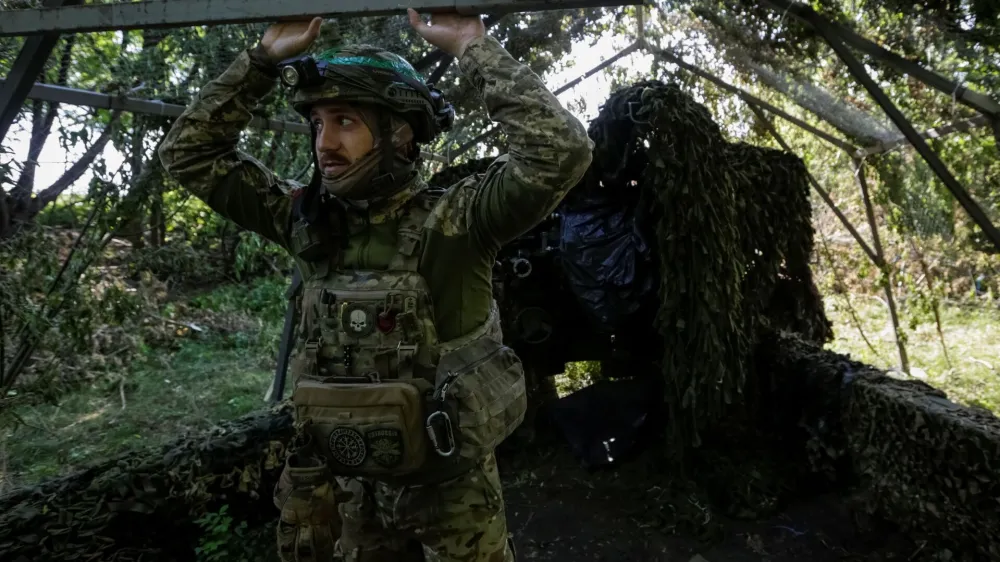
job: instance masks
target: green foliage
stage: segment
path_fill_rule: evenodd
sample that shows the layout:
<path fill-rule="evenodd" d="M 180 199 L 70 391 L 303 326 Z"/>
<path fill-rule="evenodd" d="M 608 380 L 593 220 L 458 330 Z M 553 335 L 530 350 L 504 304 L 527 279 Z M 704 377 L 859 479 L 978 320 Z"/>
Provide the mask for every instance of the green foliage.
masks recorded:
<path fill-rule="evenodd" d="M 292 260 L 287 251 L 256 233 L 248 231 L 240 231 L 239 238 L 235 251 L 234 264 L 234 274 L 237 279 L 243 279 L 249 277 L 256 277 L 271 273 L 276 270 L 290 270 L 293 266 Z"/>
<path fill-rule="evenodd" d="M 556 376 L 556 384 L 557 390 L 560 396 L 564 396 L 588 386 L 601 379 L 602 371 L 600 362 L 596 361 L 580 361 L 567 363 L 565 367 L 565 371 L 561 374 Z"/>
<path fill-rule="evenodd" d="M 284 278 L 271 277 L 258 280 L 251 284 L 229 284 L 220 286 L 212 291 L 190 298 L 191 308 L 209 310 L 215 312 L 243 312 L 252 314 L 266 323 L 281 322 L 287 303 L 285 296 L 289 281 Z"/>
<path fill-rule="evenodd" d="M 946 301 L 940 302 L 940 319 L 948 352 L 942 348 L 941 337 L 937 330 L 933 312 L 925 309 L 925 303 L 908 300 L 901 306 L 909 329 L 907 350 L 913 371 L 913 377 L 944 391 L 952 401 L 965 405 L 982 407 L 1000 415 L 1000 366 L 995 359 L 1000 356 L 1000 335 L 995 328 L 1000 319 L 1000 312 L 994 307 L 973 307 Z M 844 308 L 834 304 L 834 299 L 827 299 L 828 312 L 837 329 L 829 349 L 850 355 L 853 359 L 883 368 L 890 368 L 898 364 L 896 347 L 889 331 L 885 329 L 889 321 L 887 308 L 881 299 L 849 294 L 850 301 L 857 313 L 860 323 L 874 349 L 868 347 Z"/>
<path fill-rule="evenodd" d="M 168 283 L 195 286 L 202 286 L 218 282 L 224 279 L 224 265 L 220 256 L 197 248 L 187 241 L 180 240 L 169 242 L 159 247 L 147 247 L 133 251 L 130 257 L 129 264 L 130 273 L 134 276 L 146 270 Z"/>
<path fill-rule="evenodd" d="M 232 419 L 267 406 L 262 398 L 273 376 L 274 354 L 281 324 L 272 324 L 252 333 L 241 346 L 219 334 L 200 338 L 173 336 L 179 343 L 175 349 L 149 347 L 111 376 L 91 380 L 47 403 L 14 402 L 10 411 L 18 415 L 23 424 L 0 416 L 0 436 L 8 455 L 6 479 L 14 485 L 30 484 L 45 478 L 67 474 L 83 466 L 135 447 L 155 447 L 188 432 L 206 431 L 223 421 Z"/>
<path fill-rule="evenodd" d="M 247 521 L 240 521 L 238 525 L 233 525 L 233 518 L 228 513 L 229 504 L 225 504 L 215 512 L 208 512 L 195 521 L 204 532 L 199 545 L 195 550 L 198 562 L 249 562 L 255 559 L 250 551 L 246 550 L 245 540 L 247 533 Z"/>
<path fill-rule="evenodd" d="M 91 202 L 85 195 L 72 194 L 62 198 L 57 204 L 50 205 L 43 209 L 36 218 L 36 222 L 40 225 L 50 227 L 70 229 L 77 229 L 83 226 L 93 206 Z"/>

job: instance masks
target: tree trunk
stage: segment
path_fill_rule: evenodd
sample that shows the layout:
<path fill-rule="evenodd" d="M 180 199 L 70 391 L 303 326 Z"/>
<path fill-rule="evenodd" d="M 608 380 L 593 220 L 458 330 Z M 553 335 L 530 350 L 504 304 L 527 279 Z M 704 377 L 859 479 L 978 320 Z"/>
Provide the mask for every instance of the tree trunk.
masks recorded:
<path fill-rule="evenodd" d="M 7 228 L 1 228 L 0 240 L 13 236 L 22 225 L 29 224 L 46 206 L 54 201 L 83 175 L 106 146 L 111 137 L 112 132 L 119 122 L 122 110 L 115 110 L 112 114 L 111 119 L 98 138 L 77 161 L 59 178 L 51 185 L 33 197 L 29 195 L 27 199 L 20 200 L 10 197 L 13 202 L 13 208 L 8 207 Z"/>
<path fill-rule="evenodd" d="M 47 103 L 48 110 L 43 112 L 46 103 L 35 99 L 32 103 L 32 128 L 26 160 L 15 186 L 11 191 L 11 198 L 16 202 L 18 207 L 30 207 L 30 198 L 34 188 L 35 175 L 39 157 L 49 136 L 59 108 L 59 103 Z M 55 84 L 62 86 L 66 85 L 73 47 L 75 43 L 75 36 L 71 36 L 66 39 L 61 56 Z"/>

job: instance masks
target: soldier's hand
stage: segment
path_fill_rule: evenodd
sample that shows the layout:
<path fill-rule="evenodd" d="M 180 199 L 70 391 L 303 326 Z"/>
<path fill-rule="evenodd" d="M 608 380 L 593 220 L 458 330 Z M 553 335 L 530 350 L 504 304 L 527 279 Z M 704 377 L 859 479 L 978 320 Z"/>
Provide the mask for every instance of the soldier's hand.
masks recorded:
<path fill-rule="evenodd" d="M 271 62 L 276 64 L 283 60 L 297 56 L 307 50 L 319 35 L 322 18 L 316 17 L 308 22 L 297 22 L 279 23 L 271 25 L 266 31 L 260 42 L 262 48 Z"/>
<path fill-rule="evenodd" d="M 435 14 L 430 17 L 430 25 L 426 24 L 414 9 L 408 8 L 409 21 L 418 34 L 431 44 L 445 52 L 457 58 L 461 58 L 470 42 L 485 34 L 485 27 L 480 15 L 464 16 L 457 14 Z"/>

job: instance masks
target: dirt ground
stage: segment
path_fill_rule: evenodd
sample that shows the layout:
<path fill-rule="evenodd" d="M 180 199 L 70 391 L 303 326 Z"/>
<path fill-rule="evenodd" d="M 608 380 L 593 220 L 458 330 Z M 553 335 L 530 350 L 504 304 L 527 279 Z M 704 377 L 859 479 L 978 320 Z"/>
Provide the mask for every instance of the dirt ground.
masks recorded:
<path fill-rule="evenodd" d="M 860 533 L 842 499 L 830 494 L 784 505 L 779 514 L 755 522 L 721 517 L 705 506 L 677 506 L 677 502 L 697 503 L 693 496 L 679 497 L 666 491 L 663 476 L 653 471 L 647 454 L 614 468 L 590 472 L 574 459 L 566 447 L 552 446 L 530 452 L 500 456 L 509 527 L 514 536 L 519 561 L 530 560 L 560 562 L 599 561 L 684 562 L 802 562 L 908 560 L 921 549 L 897 533 L 884 531 Z M 702 513 L 700 520 L 682 519 L 671 514 Z"/>

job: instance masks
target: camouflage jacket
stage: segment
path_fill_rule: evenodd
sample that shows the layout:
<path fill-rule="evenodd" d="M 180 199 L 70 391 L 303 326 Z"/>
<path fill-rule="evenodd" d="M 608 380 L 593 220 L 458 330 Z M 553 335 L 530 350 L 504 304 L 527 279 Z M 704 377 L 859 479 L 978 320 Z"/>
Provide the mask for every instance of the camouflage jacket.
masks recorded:
<path fill-rule="evenodd" d="M 564 109 L 535 73 L 514 59 L 494 38 L 488 36 L 472 41 L 458 64 L 464 76 L 480 94 L 491 119 L 501 124 L 511 148 L 485 175 L 470 177 L 448 188 L 437 208 L 439 227 L 427 233 L 418 270 L 428 283 L 434 305 L 436 327 L 442 340 L 459 337 L 485 322 L 492 300 L 491 271 L 499 248 L 542 221 L 581 178 L 591 163 L 593 144 L 581 122 Z M 220 214 L 289 250 L 294 193 L 303 185 L 277 177 L 260 162 L 236 148 L 241 133 L 251 120 L 251 110 L 278 82 L 251 63 L 249 51 L 243 51 L 224 73 L 206 85 L 172 127 L 158 152 L 169 175 Z M 348 269 L 384 269 L 396 251 L 396 226 L 401 213 L 421 185 L 417 181 L 380 208 L 349 212 L 343 266 Z"/>

